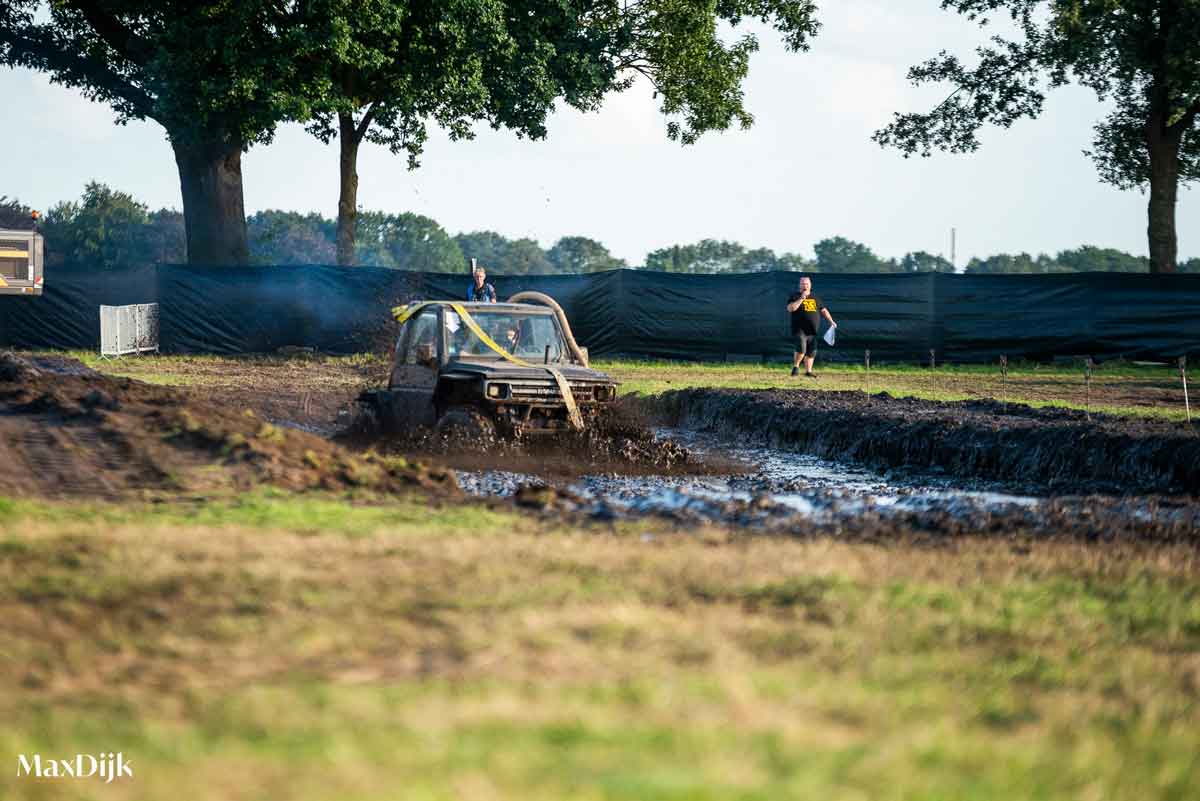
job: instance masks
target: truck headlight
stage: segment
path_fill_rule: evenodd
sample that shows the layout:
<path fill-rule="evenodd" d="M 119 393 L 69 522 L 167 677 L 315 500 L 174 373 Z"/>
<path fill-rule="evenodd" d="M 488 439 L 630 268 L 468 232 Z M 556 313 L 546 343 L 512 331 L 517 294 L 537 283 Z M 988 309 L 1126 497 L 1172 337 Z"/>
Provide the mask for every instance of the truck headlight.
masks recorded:
<path fill-rule="evenodd" d="M 509 393 L 509 385 L 504 383 L 488 383 L 486 389 L 486 397 L 493 399 L 500 399 L 508 397 Z"/>

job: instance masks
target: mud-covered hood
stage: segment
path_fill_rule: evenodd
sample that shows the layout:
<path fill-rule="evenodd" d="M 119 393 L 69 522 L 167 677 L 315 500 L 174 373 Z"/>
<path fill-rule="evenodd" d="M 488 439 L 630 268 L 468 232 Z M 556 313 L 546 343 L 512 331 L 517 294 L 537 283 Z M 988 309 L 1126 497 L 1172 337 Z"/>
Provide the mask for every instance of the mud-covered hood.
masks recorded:
<path fill-rule="evenodd" d="M 549 378 L 548 372 L 543 367 L 524 367 L 501 360 L 462 361 L 456 360 L 448 363 L 442 370 L 442 375 L 448 373 L 475 375 L 490 380 L 527 379 L 538 379 Z M 568 380 L 574 382 L 590 382 L 618 384 L 611 376 L 600 371 L 578 365 L 558 363 L 552 363 L 548 366 L 558 368 Z"/>

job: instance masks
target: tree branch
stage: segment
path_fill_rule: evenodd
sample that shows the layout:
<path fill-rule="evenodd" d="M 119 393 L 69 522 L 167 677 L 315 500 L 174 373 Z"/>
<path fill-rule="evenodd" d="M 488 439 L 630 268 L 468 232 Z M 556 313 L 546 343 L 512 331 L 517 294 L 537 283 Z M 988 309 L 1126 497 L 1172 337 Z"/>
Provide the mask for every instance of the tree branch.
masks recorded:
<path fill-rule="evenodd" d="M 113 71 L 107 63 L 72 52 L 67 52 L 51 44 L 26 35 L 11 33 L 7 39 L 10 51 L 17 55 L 19 63 L 36 68 L 40 65 L 53 73 L 61 73 L 68 85 L 77 80 L 80 85 L 93 84 L 100 93 L 107 93 L 123 101 L 139 116 L 153 118 L 154 99 L 142 89 Z M 82 76 L 88 76 L 88 81 L 84 82 Z"/>
<path fill-rule="evenodd" d="M 142 65 L 148 47 L 144 41 L 114 16 L 108 13 L 92 0 L 69 0 L 67 5 L 79 11 L 87 22 L 102 40 L 122 57 L 134 64 Z"/>
<path fill-rule="evenodd" d="M 356 142 L 360 142 L 366 134 L 369 129 L 378 109 L 378 101 L 371 103 L 368 107 L 361 120 L 355 129 L 355 136 Z"/>

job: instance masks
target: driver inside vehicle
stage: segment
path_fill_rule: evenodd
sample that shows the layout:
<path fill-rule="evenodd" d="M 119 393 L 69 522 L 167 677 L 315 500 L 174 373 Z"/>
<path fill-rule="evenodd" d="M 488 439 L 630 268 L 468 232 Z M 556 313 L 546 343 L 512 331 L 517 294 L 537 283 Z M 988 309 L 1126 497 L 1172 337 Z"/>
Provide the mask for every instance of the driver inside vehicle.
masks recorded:
<path fill-rule="evenodd" d="M 519 324 L 514 321 L 510 321 L 508 325 L 504 326 L 504 334 L 503 347 L 511 353 L 515 353 L 519 345 L 521 340 Z"/>

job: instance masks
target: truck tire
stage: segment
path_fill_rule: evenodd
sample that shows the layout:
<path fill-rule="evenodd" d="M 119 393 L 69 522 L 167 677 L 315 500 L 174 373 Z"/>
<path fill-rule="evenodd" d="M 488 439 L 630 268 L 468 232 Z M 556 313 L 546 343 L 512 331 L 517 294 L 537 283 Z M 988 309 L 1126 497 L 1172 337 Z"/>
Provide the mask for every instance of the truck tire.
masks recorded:
<path fill-rule="evenodd" d="M 449 408 L 439 419 L 436 425 L 436 433 L 442 438 L 472 441 L 495 441 L 496 431 L 494 423 L 477 409 L 469 406 L 455 406 Z"/>

